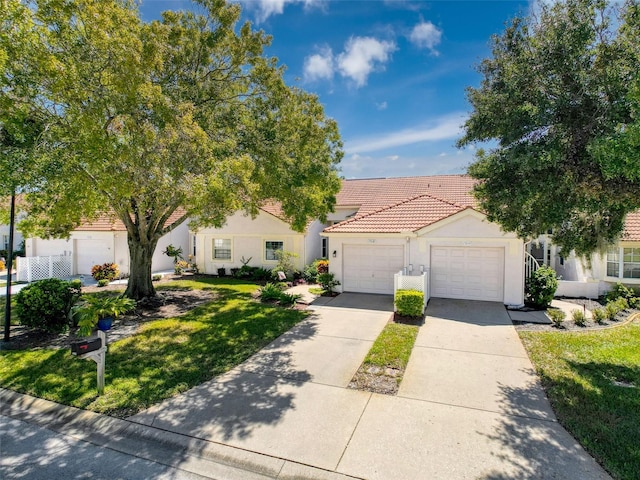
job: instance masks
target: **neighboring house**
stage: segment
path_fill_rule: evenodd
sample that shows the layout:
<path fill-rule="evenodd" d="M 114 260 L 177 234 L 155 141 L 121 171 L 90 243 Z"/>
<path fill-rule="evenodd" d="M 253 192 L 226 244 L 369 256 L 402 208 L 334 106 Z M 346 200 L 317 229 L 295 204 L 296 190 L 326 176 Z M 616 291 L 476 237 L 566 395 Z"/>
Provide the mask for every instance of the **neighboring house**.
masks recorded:
<path fill-rule="evenodd" d="M 559 247 L 554 245 L 548 236 L 542 236 L 527 244 L 527 250 L 536 260 L 539 265 L 548 265 L 556 271 L 560 279 L 557 295 L 580 297 L 596 298 L 612 288 L 612 286 L 619 282 L 637 289 L 640 288 L 640 212 L 634 212 L 627 216 L 621 239 L 614 245 L 608 248 L 606 252 L 593 254 L 587 259 L 577 257 L 572 253 L 564 256 Z"/>
<path fill-rule="evenodd" d="M 0 250 L 6 251 L 9 247 L 10 225 L 0 225 Z M 21 233 L 16 228 L 14 231 L 14 236 L 13 249 L 14 251 L 20 248 L 24 239 Z M 22 218 L 19 214 L 17 221 L 18 221 Z"/>
<path fill-rule="evenodd" d="M 465 175 L 352 180 L 346 180 L 337 198 L 335 222 L 321 233 L 329 239 L 330 270 L 340 282 L 342 291 L 391 294 L 394 288 L 393 275 L 402 270 L 414 273 L 427 272 L 432 297 L 495 301 L 507 304 L 522 304 L 524 296 L 524 242 L 514 234 L 502 231 L 497 224 L 489 222 L 484 214 L 478 210 L 471 192 L 474 180 Z"/>
<path fill-rule="evenodd" d="M 103 216 L 92 222 L 84 223 L 71 232 L 69 239 L 56 239 L 28 238 L 25 242 L 26 256 L 72 255 L 74 274 L 83 275 L 90 275 L 92 267 L 97 264 L 110 263 L 116 263 L 121 273 L 127 275 L 130 270 L 130 260 L 126 228 L 122 222 L 109 216 Z M 189 231 L 186 221 L 174 230 L 162 237 L 159 241 L 152 260 L 152 272 L 173 270 L 173 259 L 162 253 L 170 243 L 176 247 L 182 247 L 186 259 L 189 252 Z M 168 219 L 168 223 L 174 221 L 182 212 L 178 212 Z"/>
<path fill-rule="evenodd" d="M 203 273 L 217 274 L 219 268 L 225 268 L 228 274 L 231 268 L 240 268 L 246 261 L 251 266 L 258 266 L 272 270 L 277 264 L 276 251 L 282 250 L 296 254 L 296 268 L 300 270 L 307 264 L 318 258 L 326 257 L 326 249 L 322 250 L 323 243 L 319 233 L 327 226 L 317 220 L 309 223 L 303 233 L 294 231 L 284 219 L 282 212 L 277 204 L 267 204 L 261 208 L 257 216 L 253 219 L 240 211 L 229 217 L 223 228 L 203 228 L 193 233 L 192 248 L 190 253 L 195 255 L 197 265 Z"/>

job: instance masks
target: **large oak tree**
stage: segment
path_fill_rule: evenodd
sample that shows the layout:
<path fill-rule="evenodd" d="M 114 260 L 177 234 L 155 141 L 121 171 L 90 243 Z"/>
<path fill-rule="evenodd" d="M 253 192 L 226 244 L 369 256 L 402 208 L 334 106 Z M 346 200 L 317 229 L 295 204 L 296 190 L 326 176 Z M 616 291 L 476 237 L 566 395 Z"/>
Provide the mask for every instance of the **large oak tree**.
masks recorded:
<path fill-rule="evenodd" d="M 109 211 L 126 225 L 131 263 L 127 295 L 137 299 L 155 294 L 151 278 L 151 260 L 159 238 L 189 219 L 194 227 L 223 225 L 227 216 L 241 209 L 254 215 L 265 201 L 278 200 L 292 227 L 301 231 L 312 217 L 324 218 L 333 207 L 340 184 L 336 167 L 343 153 L 336 123 L 326 117 L 317 97 L 284 84 L 282 67 L 263 53 L 271 38 L 247 24 L 238 26 L 239 6 L 219 0 L 200 0 L 192 11 L 164 12 L 161 21 L 143 22 L 133 0 L 33 0 L 28 7 L 45 48 L 38 63 L 38 108 L 54 119 L 48 132 L 50 146 L 47 182 L 28 198 L 28 217 L 22 228 L 42 236 L 65 236 L 82 221 Z"/>
<path fill-rule="evenodd" d="M 604 247 L 620 237 L 626 214 L 640 208 L 639 79 L 640 8 L 637 1 L 629 1 L 623 5 L 597 0 L 569 0 L 552 4 L 542 3 L 538 14 L 515 19 L 507 25 L 505 32 L 492 40 L 492 57 L 481 62 L 479 70 L 483 77 L 480 87 L 467 89 L 473 110 L 465 125 L 466 131 L 459 144 L 488 141 L 497 145 L 488 151 L 480 150 L 468 172 L 479 180 L 476 193 L 489 218 L 523 237 L 535 237 L 552 229 L 554 243 L 580 254 L 587 254 Z"/>

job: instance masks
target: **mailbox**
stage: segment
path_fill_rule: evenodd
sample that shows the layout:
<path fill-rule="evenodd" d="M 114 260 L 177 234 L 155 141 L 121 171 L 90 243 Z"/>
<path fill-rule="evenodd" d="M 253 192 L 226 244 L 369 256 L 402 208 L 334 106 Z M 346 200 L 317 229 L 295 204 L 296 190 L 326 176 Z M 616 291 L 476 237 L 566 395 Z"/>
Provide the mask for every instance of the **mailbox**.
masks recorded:
<path fill-rule="evenodd" d="M 92 339 L 76 342 L 71 343 L 71 353 L 75 355 L 81 355 L 98 350 L 102 348 L 102 339 L 98 337 Z"/>

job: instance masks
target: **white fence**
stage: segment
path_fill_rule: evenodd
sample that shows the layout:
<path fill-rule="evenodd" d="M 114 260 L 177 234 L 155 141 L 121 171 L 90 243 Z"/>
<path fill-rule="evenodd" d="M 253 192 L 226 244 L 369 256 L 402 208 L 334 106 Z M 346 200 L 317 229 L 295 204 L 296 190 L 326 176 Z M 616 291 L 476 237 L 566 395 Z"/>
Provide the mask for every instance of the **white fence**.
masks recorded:
<path fill-rule="evenodd" d="M 23 281 L 30 282 L 50 278 L 63 278 L 70 277 L 72 273 L 73 264 L 71 255 L 56 255 L 52 256 L 24 257 L 17 257 L 17 281 Z"/>
<path fill-rule="evenodd" d="M 408 289 L 420 291 L 424 293 L 423 313 L 425 310 L 430 297 L 429 282 L 429 271 L 427 268 L 424 273 L 415 275 L 406 275 L 403 270 L 394 275 L 394 306 L 395 304 L 395 296 L 397 291 Z"/>

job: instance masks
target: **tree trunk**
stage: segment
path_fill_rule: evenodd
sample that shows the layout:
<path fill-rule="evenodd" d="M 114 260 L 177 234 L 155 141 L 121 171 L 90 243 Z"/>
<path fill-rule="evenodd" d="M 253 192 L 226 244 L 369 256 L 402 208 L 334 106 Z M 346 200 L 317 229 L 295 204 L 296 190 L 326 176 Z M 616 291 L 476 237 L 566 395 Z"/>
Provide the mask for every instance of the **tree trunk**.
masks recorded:
<path fill-rule="evenodd" d="M 157 243 L 157 239 L 150 242 L 140 242 L 139 240 L 128 235 L 128 241 L 130 256 L 130 275 L 125 295 L 130 298 L 137 300 L 154 296 L 156 292 L 152 282 L 152 276 L 151 272 L 152 264 L 152 259 Z"/>

